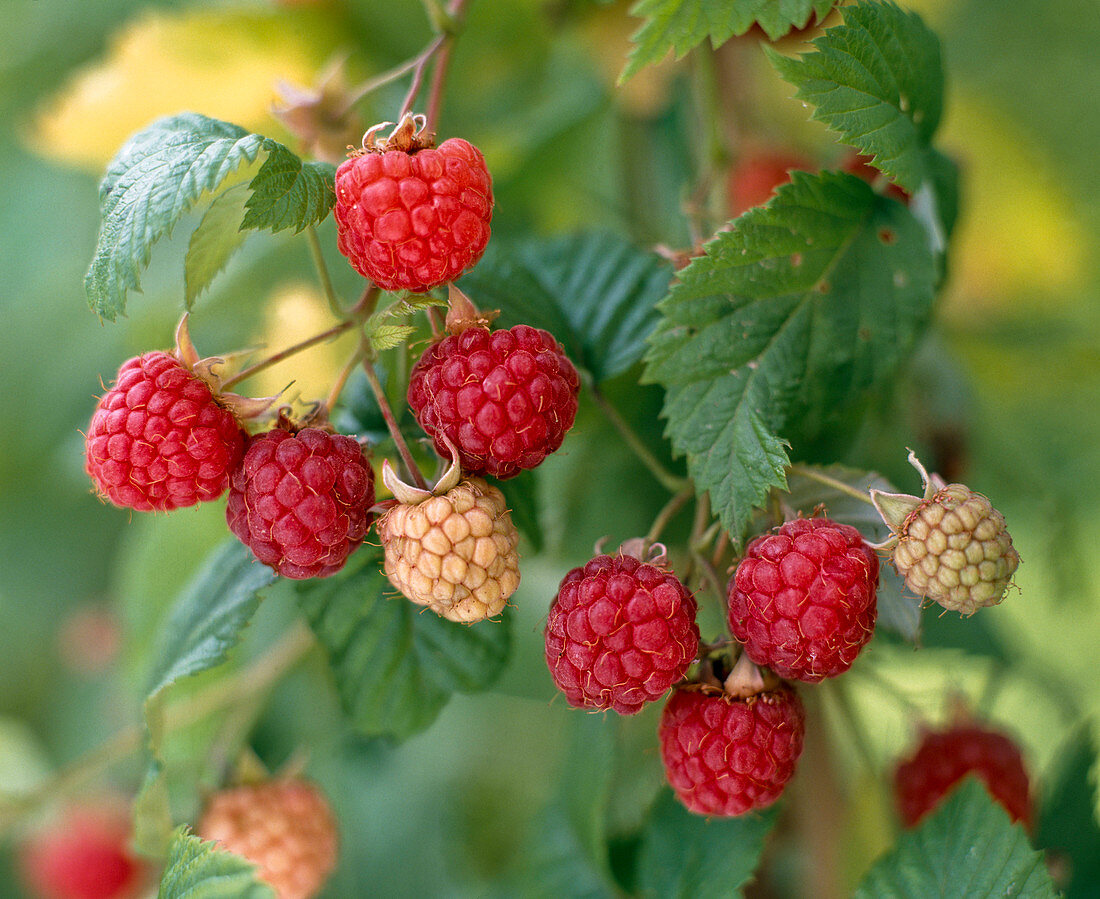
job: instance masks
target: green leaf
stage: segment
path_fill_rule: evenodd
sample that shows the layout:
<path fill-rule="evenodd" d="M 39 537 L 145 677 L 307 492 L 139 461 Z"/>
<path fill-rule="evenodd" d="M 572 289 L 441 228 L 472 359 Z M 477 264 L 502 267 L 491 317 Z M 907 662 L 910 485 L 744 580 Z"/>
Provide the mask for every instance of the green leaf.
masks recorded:
<path fill-rule="evenodd" d="M 639 859 L 638 885 L 642 896 L 658 899 L 689 899 L 730 896 L 750 880 L 759 864 L 765 840 L 777 820 L 775 809 L 731 819 L 710 819 L 689 813 L 675 798 L 671 790 L 664 790 L 655 803 L 643 833 Z"/>
<path fill-rule="evenodd" d="M 1067 899 L 1092 895 L 1100 879 L 1100 824 L 1097 819 L 1097 789 L 1096 780 L 1097 750 L 1091 734 L 1091 721 L 1079 726 L 1068 741 L 1056 754 L 1056 769 L 1051 776 L 1044 778 L 1040 798 L 1041 803 L 1036 842 L 1055 857 L 1068 858 L 1068 867 L 1070 879 L 1064 886 Z"/>
<path fill-rule="evenodd" d="M 372 319 L 364 332 L 375 352 L 380 352 L 393 348 L 402 344 L 418 330 L 415 325 L 404 325 L 382 324 Z"/>
<path fill-rule="evenodd" d="M 880 475 L 836 465 L 826 467 L 804 466 L 805 474 L 797 470 L 789 472 L 787 481 L 789 494 L 787 504 L 809 516 L 821 504 L 830 519 L 856 527 L 868 542 L 877 543 L 888 538 L 889 530 L 871 503 L 856 498 L 838 488 L 829 486 L 813 478 L 807 473 L 817 473 L 846 485 L 866 495 L 872 487 L 889 493 L 899 492 L 896 487 Z M 906 589 L 902 580 L 888 563 L 880 564 L 880 584 L 877 596 L 878 619 L 877 626 L 894 631 L 914 644 L 919 637 L 922 600 Z"/>
<path fill-rule="evenodd" d="M 1024 828 L 1011 822 L 1006 812 L 989 794 L 979 780 L 969 776 L 933 814 L 915 829 L 902 834 L 895 848 L 872 867 L 855 894 L 858 899 L 878 899 L 885 896 L 919 899 L 959 897 L 1052 897 L 1056 895 L 1042 855 L 1031 848 Z"/>
<path fill-rule="evenodd" d="M 334 199 L 331 187 L 325 187 L 332 167 L 319 163 L 304 165 L 284 145 L 231 124 L 192 113 L 186 113 L 158 120 L 129 140 L 111 163 L 100 187 L 102 225 L 95 254 L 84 280 L 90 309 L 111 322 L 125 311 L 127 291 L 140 289 L 140 274 L 148 264 L 154 243 L 170 235 L 178 222 L 205 194 L 217 191 L 243 163 L 255 161 L 262 152 L 268 157 L 249 185 L 250 194 L 242 227 L 278 230 L 292 226 L 298 230 L 325 217 Z M 217 261 L 200 263 L 196 256 L 190 266 L 209 271 Z"/>
<path fill-rule="evenodd" d="M 335 202 L 335 166 L 324 162 L 305 163 L 283 145 L 265 138 L 264 149 L 268 151 L 267 159 L 249 185 L 251 194 L 247 202 L 247 212 L 239 226 L 243 229 L 264 229 L 276 232 L 289 228 L 298 232 L 325 219 Z"/>
<path fill-rule="evenodd" d="M 834 4 L 836 0 L 640 0 L 630 10 L 631 14 L 646 20 L 633 37 L 635 45 L 620 79 L 620 83 L 647 65 L 660 63 L 671 50 L 679 58 L 708 38 L 715 49 L 733 36 L 743 34 L 757 21 L 772 40 L 784 35 L 793 28 L 803 28 L 814 14 L 820 22 Z"/>
<path fill-rule="evenodd" d="M 676 452 L 687 456 L 689 472 L 700 490 L 709 491 L 716 512 L 732 535 L 739 535 L 772 486 L 783 487 L 787 458 L 781 433 L 811 439 L 837 410 L 858 400 L 892 376 L 930 316 L 935 270 L 925 231 L 902 204 L 880 196 L 855 176 L 828 171 L 812 175 L 797 170 L 772 201 L 741 216 L 734 231 L 721 233 L 705 247 L 706 254 L 684 269 L 660 308 L 664 318 L 651 339 L 644 379 L 665 386 L 667 431 Z"/>
<path fill-rule="evenodd" d="M 816 107 L 812 118 L 823 122 L 847 144 L 874 158 L 874 165 L 911 193 L 933 177 L 934 162 L 930 157 L 931 140 L 942 115 L 944 78 L 939 40 L 915 13 L 904 11 L 891 2 L 865 1 L 843 8 L 844 22 L 813 41 L 815 50 L 792 59 L 769 49 L 769 58 L 782 77 L 797 88 L 796 97 Z"/>
<path fill-rule="evenodd" d="M 540 522 L 540 506 L 538 488 L 538 476 L 536 471 L 527 470 L 499 485 L 505 496 L 514 523 L 529 541 L 533 550 L 537 553 L 541 552 L 544 546 L 544 537 Z"/>
<path fill-rule="evenodd" d="M 229 650 L 238 643 L 260 600 L 259 591 L 275 579 L 274 573 L 256 560 L 245 546 L 235 539 L 223 544 L 183 591 L 168 619 L 144 708 L 145 721 L 148 732 L 151 764 L 135 803 L 135 839 L 140 850 L 151 855 L 162 854 L 171 814 L 162 757 L 164 698 L 169 687 L 182 679 L 216 667 L 226 661 Z"/>
<path fill-rule="evenodd" d="M 598 384 L 622 372 L 642 358 L 646 338 L 657 322 L 655 304 L 666 293 L 672 270 L 655 255 L 642 251 L 617 235 L 600 232 L 547 240 L 532 241 L 509 247 L 493 246 L 476 268 L 461 280 L 460 285 L 481 309 L 500 309 L 502 325 L 524 323 L 550 331 L 563 345 L 574 364 L 589 371 Z"/>
<path fill-rule="evenodd" d="M 168 861 L 160 882 L 158 899 L 277 899 L 273 888 L 256 880 L 256 866 L 242 858 L 219 848 L 216 843 L 202 840 L 188 832 L 186 827 L 180 827 L 174 833 L 169 849 Z"/>
<path fill-rule="evenodd" d="M 327 579 L 295 583 L 300 606 L 329 657 L 339 694 L 355 728 L 368 736 L 386 735 L 402 739 L 429 727 L 454 692 L 476 692 L 487 688 L 503 670 L 510 646 L 508 618 L 467 626 L 448 621 L 400 596 L 381 571 L 381 553 L 376 547 L 363 546 L 340 573 Z"/>
<path fill-rule="evenodd" d="M 245 213 L 245 205 L 248 199 L 247 185 L 241 183 L 218 194 L 207 209 L 200 223 L 191 236 L 184 264 L 185 294 L 186 305 L 189 310 L 197 298 L 210 284 L 244 242 L 248 235 L 240 226 Z"/>

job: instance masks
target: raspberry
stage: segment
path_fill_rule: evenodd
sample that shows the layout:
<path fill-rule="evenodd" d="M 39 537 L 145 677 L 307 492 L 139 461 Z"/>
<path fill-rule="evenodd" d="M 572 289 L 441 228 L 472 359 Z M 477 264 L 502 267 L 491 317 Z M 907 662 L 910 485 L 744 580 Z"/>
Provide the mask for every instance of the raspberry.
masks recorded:
<path fill-rule="evenodd" d="M 379 518 L 377 529 L 384 551 L 384 570 L 390 581 L 407 598 L 452 621 L 471 623 L 499 614 L 519 584 L 517 544 L 519 536 L 507 509 L 505 498 L 499 490 L 477 477 L 460 481 L 454 486 L 441 482 L 438 495 L 424 493 L 413 502 L 397 502 Z M 386 482 L 401 500 L 403 493 L 387 475 L 388 463 L 383 463 Z M 459 469 L 452 467 L 455 478 Z"/>
<path fill-rule="evenodd" d="M 511 329 L 492 332 L 486 327 L 470 327 L 429 347 L 412 370 L 407 399 L 419 423 L 434 441 L 438 453 L 448 455 L 443 435 L 456 444 L 463 469 L 472 474 L 487 474 L 504 479 L 537 466 L 560 446 L 576 415 L 579 376 L 560 345 L 547 331 L 519 324 Z"/>
<path fill-rule="evenodd" d="M 414 118 L 406 117 L 387 141 L 370 143 L 372 131 L 364 138 L 364 150 L 341 164 L 335 176 L 336 201 L 334 212 L 338 229 L 338 247 L 356 269 L 383 289 L 423 292 L 453 280 L 479 260 L 489 240 L 493 200 L 491 179 L 480 151 L 462 138 L 452 138 L 433 149 L 422 134 L 413 135 Z"/>
<path fill-rule="evenodd" d="M 205 840 L 217 841 L 225 849 L 243 857 L 257 865 L 259 877 L 274 888 L 279 899 L 306 899 L 316 895 L 335 866 L 337 854 L 337 835 L 336 824 L 328 802 L 315 785 L 303 780 L 285 778 L 223 790 L 212 797 L 197 828 L 198 835 Z"/>
<path fill-rule="evenodd" d="M 902 494 L 888 494 L 872 489 L 871 495 L 876 507 L 893 533 L 883 548 L 894 544 L 892 562 L 913 594 L 934 600 L 946 609 L 970 616 L 980 608 L 1001 602 L 1020 561 L 1003 518 L 986 497 L 961 484 L 946 485 L 939 479 L 930 477 L 911 453 L 910 460 L 921 473 L 925 488 L 923 499 Z"/>
<path fill-rule="evenodd" d="M 657 699 L 684 676 L 698 653 L 699 633 L 695 620 L 697 605 L 691 594 L 671 572 L 628 555 L 598 555 L 585 565 L 567 573 L 551 606 L 545 628 L 546 660 L 554 681 L 572 706 L 634 714 Z"/>
<path fill-rule="evenodd" d="M 780 186 L 791 180 L 790 169 L 813 171 L 817 168 L 806 158 L 785 150 L 765 149 L 746 153 L 729 175 L 727 186 L 728 199 L 732 214 L 737 217 L 749 209 L 767 202 Z"/>
<path fill-rule="evenodd" d="M 790 520 L 774 532 L 752 540 L 728 587 L 729 628 L 754 663 L 767 666 L 784 678 L 813 682 L 845 672 L 872 635 L 877 614 L 878 558 L 856 528 L 823 518 Z"/>
<path fill-rule="evenodd" d="M 241 464 L 233 471 L 226 515 L 230 530 L 264 563 L 284 577 L 299 579 L 330 576 L 342 568 L 349 556 L 362 542 L 373 519 L 374 474 L 357 440 L 315 428 L 305 428 L 294 433 L 281 427 L 252 438 Z"/>
<path fill-rule="evenodd" d="M 99 494 L 117 506 L 143 511 L 166 511 L 217 498 L 226 490 L 230 472 L 243 454 L 246 436 L 235 416 L 217 400 L 207 383 L 171 354 L 157 351 L 127 360 L 120 369 L 114 386 L 102 396 L 92 417 L 86 437 L 86 469 Z"/>
<path fill-rule="evenodd" d="M 971 723 L 964 723 L 947 730 L 926 733 L 912 757 L 898 765 L 895 775 L 895 792 L 899 813 L 905 826 L 914 826 L 941 801 L 965 775 L 974 774 L 982 780 L 992 797 L 1006 809 L 1013 821 L 1021 821 L 1029 827 L 1032 822 L 1032 807 L 1029 794 L 1029 781 L 1020 750 L 1013 741 L 1006 736 Z"/>
<path fill-rule="evenodd" d="M 145 881 L 145 866 L 130 854 L 127 847 L 130 831 L 128 810 L 124 804 L 100 803 L 72 807 L 50 828 L 32 837 L 22 850 L 20 859 L 24 880 L 34 895 L 46 899 L 122 899 L 136 896 Z"/>
<path fill-rule="evenodd" d="M 792 775 L 803 746 L 805 712 L 799 698 L 789 687 L 783 686 L 744 699 L 697 690 L 675 690 L 663 710 L 658 734 L 666 775 L 679 800 L 693 813 L 704 815 L 734 816 L 772 804 L 779 796 Z"/>

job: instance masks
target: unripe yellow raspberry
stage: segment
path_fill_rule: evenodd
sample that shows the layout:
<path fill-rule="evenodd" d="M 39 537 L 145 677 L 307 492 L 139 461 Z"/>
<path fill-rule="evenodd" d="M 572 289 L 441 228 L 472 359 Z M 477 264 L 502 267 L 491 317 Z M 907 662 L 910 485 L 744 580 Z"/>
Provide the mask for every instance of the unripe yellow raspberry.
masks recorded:
<path fill-rule="evenodd" d="M 916 595 L 929 598 L 947 609 L 969 616 L 980 608 L 1001 602 L 1020 561 L 1003 517 L 986 497 L 961 484 L 945 484 L 937 478 L 930 478 L 911 453 L 910 459 L 921 472 L 925 482 L 924 498 L 872 491 L 872 499 L 893 535 L 883 548 L 893 548 L 892 561 L 908 588 Z"/>
<path fill-rule="evenodd" d="M 519 584 L 517 543 L 519 538 L 502 493 L 479 477 L 467 478 L 439 495 L 431 495 L 415 503 L 398 502 L 379 519 L 376 527 L 384 549 L 384 569 L 388 578 L 407 598 L 452 621 L 471 623 L 499 614 Z"/>
<path fill-rule="evenodd" d="M 337 856 L 337 828 L 328 802 L 315 785 L 299 778 L 281 778 L 227 789 L 212 797 L 197 827 L 197 833 L 202 839 L 216 841 L 225 849 L 243 857 L 257 865 L 257 877 L 274 888 L 279 899 L 309 899 L 318 893 L 334 867 Z"/>

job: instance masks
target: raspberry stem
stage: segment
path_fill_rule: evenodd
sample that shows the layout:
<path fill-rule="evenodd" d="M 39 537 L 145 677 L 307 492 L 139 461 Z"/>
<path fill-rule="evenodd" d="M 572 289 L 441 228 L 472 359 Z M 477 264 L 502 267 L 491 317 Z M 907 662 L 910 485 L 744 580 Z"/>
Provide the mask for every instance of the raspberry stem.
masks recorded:
<path fill-rule="evenodd" d="M 345 312 L 339 305 L 323 255 L 322 248 L 315 227 L 311 225 L 307 229 L 307 236 L 311 257 L 325 296 L 331 311 L 338 318 L 344 318 Z"/>
<path fill-rule="evenodd" d="M 364 357 L 361 363 L 372 391 L 375 397 L 392 438 L 409 474 L 420 489 L 429 490 L 428 484 L 416 463 L 402 434 L 391 407 L 379 380 L 375 369 L 369 357 Z"/>
<path fill-rule="evenodd" d="M 792 463 L 787 469 L 788 475 L 793 474 L 799 475 L 831 487 L 838 491 L 868 504 L 874 505 L 870 495 L 855 488 L 841 481 L 824 474 L 810 467 Z"/>
<path fill-rule="evenodd" d="M 672 518 L 694 495 L 694 490 L 693 486 L 688 486 L 672 497 L 658 513 L 644 539 L 647 546 L 655 542 L 659 537 Z"/>
<path fill-rule="evenodd" d="M 590 378 L 586 376 L 585 384 L 592 399 L 638 458 L 653 475 L 655 479 L 671 493 L 676 493 L 688 487 L 694 489 L 689 479 L 677 476 L 668 471 L 653 454 L 620 414 L 608 401 Z"/>
<path fill-rule="evenodd" d="M 296 354 L 336 337 L 357 325 L 357 319 L 349 318 L 322 332 L 304 340 L 266 358 L 243 370 L 233 377 L 223 382 L 221 386 L 223 391 L 228 389 L 262 371 Z"/>

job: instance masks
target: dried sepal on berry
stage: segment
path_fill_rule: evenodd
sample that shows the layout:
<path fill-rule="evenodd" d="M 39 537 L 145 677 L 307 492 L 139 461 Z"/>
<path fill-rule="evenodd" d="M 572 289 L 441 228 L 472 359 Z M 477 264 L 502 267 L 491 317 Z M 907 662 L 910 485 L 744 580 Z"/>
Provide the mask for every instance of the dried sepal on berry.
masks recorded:
<path fill-rule="evenodd" d="M 384 571 L 391 583 L 410 601 L 427 607 L 446 619 L 469 624 L 500 614 L 519 584 L 518 534 L 501 491 L 477 477 L 462 478 L 456 450 L 449 469 L 430 492 L 401 482 L 386 459 L 383 463 L 383 481 L 397 499 L 378 519 L 377 529 L 384 551 Z"/>
<path fill-rule="evenodd" d="M 777 800 L 792 776 L 803 747 L 805 724 L 804 707 L 795 691 L 766 670 L 759 672 L 743 653 L 722 687 L 700 682 L 676 687 L 663 710 L 659 730 L 660 750 L 667 778 L 680 802 L 692 813 L 710 816 L 735 816 L 769 806 Z"/>
<path fill-rule="evenodd" d="M 938 476 L 930 475 L 911 451 L 908 459 L 921 475 L 924 489 L 922 497 L 871 490 L 871 499 L 891 532 L 890 538 L 875 548 L 892 551 L 891 561 L 913 594 L 935 601 L 946 609 L 970 616 L 980 608 L 997 604 L 1002 601 L 1020 561 L 1003 517 L 984 496 L 961 484 L 946 484 Z"/>

